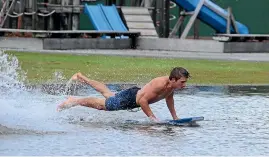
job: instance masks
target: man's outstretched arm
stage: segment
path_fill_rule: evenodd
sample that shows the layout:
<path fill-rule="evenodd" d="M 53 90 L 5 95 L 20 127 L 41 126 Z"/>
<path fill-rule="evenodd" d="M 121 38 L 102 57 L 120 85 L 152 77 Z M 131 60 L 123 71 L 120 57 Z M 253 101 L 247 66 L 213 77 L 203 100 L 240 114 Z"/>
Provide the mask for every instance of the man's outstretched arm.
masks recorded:
<path fill-rule="evenodd" d="M 166 102 L 169 110 L 174 120 L 179 119 L 177 116 L 174 105 L 174 100 L 173 95 L 175 94 L 171 93 L 167 98 L 166 96 Z"/>

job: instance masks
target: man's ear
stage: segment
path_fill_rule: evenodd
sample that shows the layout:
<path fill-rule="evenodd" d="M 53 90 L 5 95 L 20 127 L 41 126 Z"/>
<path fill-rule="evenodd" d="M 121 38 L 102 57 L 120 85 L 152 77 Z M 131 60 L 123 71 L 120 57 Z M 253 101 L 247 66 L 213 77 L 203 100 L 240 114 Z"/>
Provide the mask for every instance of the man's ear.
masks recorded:
<path fill-rule="evenodd" d="M 176 79 L 174 78 L 173 77 L 171 81 L 173 82 L 176 82 Z"/>

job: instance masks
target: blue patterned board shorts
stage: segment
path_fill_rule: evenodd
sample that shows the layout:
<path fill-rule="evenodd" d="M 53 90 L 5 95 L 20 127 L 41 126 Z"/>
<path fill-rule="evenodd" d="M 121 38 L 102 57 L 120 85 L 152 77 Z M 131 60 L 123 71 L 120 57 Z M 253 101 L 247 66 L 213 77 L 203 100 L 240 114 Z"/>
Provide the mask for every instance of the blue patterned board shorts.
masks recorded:
<path fill-rule="evenodd" d="M 135 108 L 140 107 L 140 106 L 136 104 L 136 97 L 137 93 L 141 88 L 136 87 L 133 87 L 126 89 L 119 92 L 114 95 L 116 96 L 112 96 L 106 99 L 105 104 L 106 110 L 108 111 L 125 110 L 131 109 Z"/>

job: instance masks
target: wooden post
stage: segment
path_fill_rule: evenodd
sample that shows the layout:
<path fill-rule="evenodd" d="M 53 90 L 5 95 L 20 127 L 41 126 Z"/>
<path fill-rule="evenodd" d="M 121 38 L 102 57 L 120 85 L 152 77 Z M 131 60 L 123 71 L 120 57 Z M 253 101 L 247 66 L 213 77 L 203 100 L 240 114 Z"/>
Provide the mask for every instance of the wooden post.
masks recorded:
<path fill-rule="evenodd" d="M 13 6 L 10 6 L 11 8 L 9 12 L 11 14 L 13 14 L 13 12 L 20 13 L 20 9 L 19 8 L 20 6 L 19 1 L 15 0 L 13 3 L 13 5 L 11 4 Z M 10 28 L 16 29 L 18 25 L 18 18 L 14 17 L 12 18 L 10 18 Z"/>
<path fill-rule="evenodd" d="M 109 6 L 113 4 L 116 4 L 116 0 L 107 0 L 107 1 L 106 5 L 110 5 Z"/>
<path fill-rule="evenodd" d="M 25 14 L 24 17 L 24 29 L 32 29 L 32 16 L 27 14 Z M 32 13 L 33 9 L 32 11 L 32 0 L 27 0 L 23 1 L 25 2 L 25 12 L 30 13 Z"/>
<path fill-rule="evenodd" d="M 48 19 L 48 27 L 47 25 L 48 30 L 54 30 L 54 20 L 53 16 L 49 16 Z M 56 4 L 57 3 L 53 0 L 48 0 L 48 3 L 52 4 Z"/>
<path fill-rule="evenodd" d="M 147 7 L 152 7 L 153 5 L 153 0 L 144 0 L 144 5 L 142 6 Z M 142 3 L 143 3 L 143 2 L 142 1 Z"/>
<path fill-rule="evenodd" d="M 226 33 L 229 34 L 230 34 L 231 18 L 231 9 L 229 6 L 227 10 L 228 13 L 227 20 Z"/>
<path fill-rule="evenodd" d="M 170 29 L 170 25 L 169 27 L 170 19 L 169 21 L 170 17 L 170 0 L 163 0 L 164 2 L 164 8 L 163 6 L 164 10 L 163 14 L 164 20 L 163 18 L 164 25 L 163 23 L 164 29 L 164 36 L 166 39 L 169 35 Z"/>
<path fill-rule="evenodd" d="M 231 12 L 230 10 L 231 14 L 231 19 L 232 25 L 237 35 L 238 33 L 239 35 L 238 27 L 237 27 L 235 19 L 232 12 L 232 10 L 230 7 Z"/>
<path fill-rule="evenodd" d="M 20 29 L 24 28 L 23 27 L 23 18 L 25 17 L 21 16 L 19 17 L 18 18 L 18 24 L 17 28 Z M 20 3 L 19 13 L 23 13 L 24 7 L 24 0 L 21 0 Z"/>
<path fill-rule="evenodd" d="M 152 5 L 154 8 L 151 13 L 151 15 L 155 28 L 157 27 L 156 23 L 157 9 L 156 1 L 153 1 Z"/>
<path fill-rule="evenodd" d="M 60 30 L 67 30 L 68 28 L 68 26 L 69 28 L 71 24 L 69 18 L 70 20 L 70 16 L 66 16 L 66 14 L 64 13 L 59 14 L 61 15 L 60 18 L 61 22 L 61 26 Z M 69 5 L 69 0 L 61 0 L 62 9 L 63 7 L 64 9 L 65 5 Z"/>
<path fill-rule="evenodd" d="M 141 2 L 143 1 L 140 0 L 130 0 L 131 2 L 131 6 L 141 6 Z"/>
<path fill-rule="evenodd" d="M 12 28 L 15 29 L 16 27 L 16 21 L 17 19 L 12 17 L 8 17 L 9 21 L 8 19 L 9 24 L 8 22 L 8 28 Z M 13 14 L 13 11 L 15 11 L 16 6 L 15 8 L 16 4 L 16 0 L 15 1 L 10 4 L 9 7 L 10 7 L 9 14 Z M 13 5 L 11 4 L 13 3 Z"/>
<path fill-rule="evenodd" d="M 78 30 L 79 28 L 79 14 L 75 13 L 73 13 L 72 18 L 72 30 Z M 73 5 L 80 5 L 80 0 L 73 0 Z M 78 8 L 74 8 L 72 9 L 76 9 Z"/>
<path fill-rule="evenodd" d="M 156 18 L 157 23 L 157 27 L 159 34 L 160 37 L 163 37 L 164 36 L 163 27 L 163 2 L 162 4 L 163 0 L 156 0 L 156 6 L 157 10 L 156 8 L 157 12 L 156 10 L 157 14 L 157 20 Z"/>
<path fill-rule="evenodd" d="M 231 27 L 230 27 L 232 23 L 232 28 L 233 27 L 236 34 L 240 34 L 239 33 L 236 23 L 234 16 L 233 16 L 231 7 L 228 7 L 227 11 L 228 10 L 227 24 L 226 33 L 229 34 L 230 34 L 230 29 Z"/>
<path fill-rule="evenodd" d="M 37 0 L 32 0 L 32 12 L 35 12 L 35 14 L 32 15 L 32 29 L 34 29 L 35 31 L 37 24 L 38 20 L 37 17 L 38 19 L 36 12 L 37 12 Z"/>
<path fill-rule="evenodd" d="M 4 27 L 10 28 L 10 17 L 5 17 L 3 20 L 4 23 Z M 10 1 L 8 0 L 6 0 L 6 12 L 9 12 Z"/>
<path fill-rule="evenodd" d="M 184 30 L 184 31 L 181 36 L 181 39 L 185 39 L 187 36 L 191 28 L 199 13 L 201 9 L 204 4 L 205 0 L 200 0 L 200 1 L 197 6 L 194 13 L 190 19 L 185 29 Z"/>
<path fill-rule="evenodd" d="M 111 5 L 111 0 L 106 0 L 106 5 Z"/>
<path fill-rule="evenodd" d="M 182 26 L 184 25 L 180 24 L 178 30 L 177 29 L 178 33 L 178 38 L 180 38 L 182 34 L 183 30 L 182 28 L 184 28 Z M 182 12 L 186 12 L 185 11 L 183 8 L 179 6 L 178 15 L 179 17 L 182 16 Z M 184 16 L 183 19 L 182 24 L 184 21 Z"/>
<path fill-rule="evenodd" d="M 176 34 L 179 29 L 184 21 L 185 15 L 181 15 L 180 17 L 179 15 L 179 18 L 173 29 L 170 33 L 169 38 L 173 38 Z"/>
<path fill-rule="evenodd" d="M 194 39 L 199 39 L 199 28 L 200 20 L 198 19 L 196 19 L 194 23 Z"/>
<path fill-rule="evenodd" d="M 121 6 L 124 6 L 125 4 L 125 0 L 119 0 L 119 4 L 117 5 Z"/>

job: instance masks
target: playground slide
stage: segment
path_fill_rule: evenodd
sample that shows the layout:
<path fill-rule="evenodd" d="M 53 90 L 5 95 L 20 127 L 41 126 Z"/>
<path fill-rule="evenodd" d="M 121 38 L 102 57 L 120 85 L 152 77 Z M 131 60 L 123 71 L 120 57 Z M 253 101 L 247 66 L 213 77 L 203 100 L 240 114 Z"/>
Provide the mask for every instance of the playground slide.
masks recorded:
<path fill-rule="evenodd" d="M 112 29 L 112 28 L 107 20 L 106 16 L 104 14 L 100 5 L 89 5 L 85 4 L 84 9 L 84 14 L 86 14 L 89 18 L 91 22 L 93 25 L 93 26 L 96 30 L 105 31 L 111 31 Z"/>
<path fill-rule="evenodd" d="M 105 6 L 101 5 L 101 7 L 103 11 L 106 16 L 108 21 L 110 24 L 112 28 L 112 30 L 117 31 L 128 31 L 121 18 L 119 14 L 115 5 L 109 6 Z"/>
<path fill-rule="evenodd" d="M 96 30 L 105 31 L 128 31 L 123 22 L 118 12 L 116 7 L 114 5 L 112 6 L 103 6 L 102 4 L 94 5 L 89 5 L 85 4 L 85 6 L 84 13 L 88 16 L 91 21 L 93 25 Z"/>
<path fill-rule="evenodd" d="M 217 31 L 217 33 L 226 33 L 226 28 L 227 20 L 209 8 L 205 6 L 204 5 L 201 9 L 200 13 L 198 14 L 198 18 L 202 21 L 207 24 L 211 27 Z M 174 2 L 178 5 L 185 9 L 187 11 L 194 11 L 197 5 L 199 4 L 200 0 L 171 0 Z M 205 0 L 209 6 L 217 10 L 225 15 L 228 15 L 228 12 L 209 0 Z M 247 27 L 239 22 L 236 21 L 236 23 L 238 30 L 240 34 L 249 34 L 249 31 Z M 231 33 L 236 33 L 234 29 L 231 26 Z"/>

